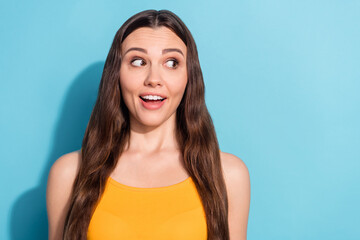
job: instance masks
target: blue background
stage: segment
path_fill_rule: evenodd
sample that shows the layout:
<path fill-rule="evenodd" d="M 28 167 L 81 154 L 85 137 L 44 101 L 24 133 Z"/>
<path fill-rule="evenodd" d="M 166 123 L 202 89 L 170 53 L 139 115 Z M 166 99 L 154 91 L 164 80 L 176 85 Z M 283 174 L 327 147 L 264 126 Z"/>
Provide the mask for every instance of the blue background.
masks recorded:
<path fill-rule="evenodd" d="M 206 85 L 206 101 L 214 121 L 222 151 L 233 153 L 243 159 L 250 171 L 252 192 L 248 231 L 248 240 L 278 239 L 360 239 L 360 82 L 360 1 L 309 0 L 301 1 L 282 0 L 231 1 L 45 1 L 0 1 L 0 109 L 0 158 L 1 162 L 0 239 L 47 239 L 47 227 L 45 196 L 46 182 L 50 166 L 62 154 L 79 149 L 84 131 L 95 100 L 104 62 L 116 31 L 128 17 L 144 9 L 170 9 L 180 16 L 192 32 L 197 43 Z"/>

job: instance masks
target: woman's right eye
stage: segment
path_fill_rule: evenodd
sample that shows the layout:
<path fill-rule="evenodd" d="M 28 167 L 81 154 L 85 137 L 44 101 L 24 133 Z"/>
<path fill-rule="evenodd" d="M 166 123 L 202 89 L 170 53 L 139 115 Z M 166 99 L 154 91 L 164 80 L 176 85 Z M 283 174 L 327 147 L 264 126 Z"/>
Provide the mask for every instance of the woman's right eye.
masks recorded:
<path fill-rule="evenodd" d="M 131 61 L 131 64 L 134 66 L 141 67 L 139 66 L 144 66 L 146 64 L 144 60 L 142 59 L 135 59 Z"/>

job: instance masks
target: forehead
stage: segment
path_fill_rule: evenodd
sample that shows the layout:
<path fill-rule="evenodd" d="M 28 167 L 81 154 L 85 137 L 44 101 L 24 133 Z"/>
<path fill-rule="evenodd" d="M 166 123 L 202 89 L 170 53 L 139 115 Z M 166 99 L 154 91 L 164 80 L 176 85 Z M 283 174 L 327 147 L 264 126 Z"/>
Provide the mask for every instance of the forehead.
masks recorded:
<path fill-rule="evenodd" d="M 125 50 L 133 47 L 137 47 L 147 49 L 154 48 L 158 48 L 162 49 L 167 48 L 180 48 L 185 54 L 186 50 L 186 46 L 182 40 L 171 30 L 165 27 L 150 28 L 148 27 L 143 27 L 137 29 L 128 35 L 125 39 L 122 44 L 122 52 L 127 51 Z"/>

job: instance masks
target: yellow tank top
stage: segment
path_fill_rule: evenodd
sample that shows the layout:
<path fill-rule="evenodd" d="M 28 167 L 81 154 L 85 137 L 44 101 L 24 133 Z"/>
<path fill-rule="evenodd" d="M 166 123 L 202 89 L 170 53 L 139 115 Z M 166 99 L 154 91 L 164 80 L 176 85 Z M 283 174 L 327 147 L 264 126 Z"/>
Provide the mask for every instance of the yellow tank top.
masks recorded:
<path fill-rule="evenodd" d="M 87 236 L 89 240 L 177 240 L 207 240 L 207 229 L 205 213 L 199 196 L 194 183 L 190 177 L 179 183 L 170 186 L 153 188 L 141 188 L 124 185 L 109 177 L 103 194 L 97 204 L 89 225 Z"/>

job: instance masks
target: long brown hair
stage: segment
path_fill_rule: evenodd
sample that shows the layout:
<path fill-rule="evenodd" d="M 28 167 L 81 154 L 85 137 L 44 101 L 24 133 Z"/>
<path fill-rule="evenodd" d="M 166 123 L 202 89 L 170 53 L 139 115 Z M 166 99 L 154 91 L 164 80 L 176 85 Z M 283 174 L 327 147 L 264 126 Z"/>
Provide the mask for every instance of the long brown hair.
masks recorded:
<path fill-rule="evenodd" d="M 206 216 L 208 240 L 229 240 L 228 213 L 228 205 L 227 194 L 220 159 L 219 147 L 214 127 L 205 103 L 203 78 L 196 47 L 195 42 L 190 32 L 183 22 L 172 12 L 165 10 L 147 10 L 134 15 L 125 22 L 117 32 L 114 39 L 105 63 L 96 102 L 93 110 L 82 142 L 80 167 L 74 183 L 70 200 L 70 204 L 64 224 L 63 239 L 70 240 L 86 239 L 88 227 L 97 202 L 103 193 L 107 179 L 115 167 L 124 147 L 129 140 L 130 131 L 129 112 L 121 96 L 119 71 L 121 64 L 121 44 L 130 33 L 141 27 L 149 27 L 154 28 L 162 26 L 169 28 L 187 45 L 187 68 L 188 82 L 182 99 L 176 111 L 176 137 L 182 152 L 185 169 L 194 182 L 202 202 Z"/>

